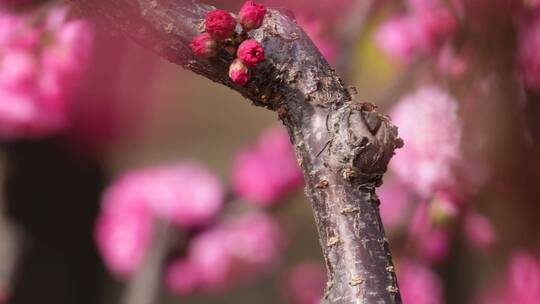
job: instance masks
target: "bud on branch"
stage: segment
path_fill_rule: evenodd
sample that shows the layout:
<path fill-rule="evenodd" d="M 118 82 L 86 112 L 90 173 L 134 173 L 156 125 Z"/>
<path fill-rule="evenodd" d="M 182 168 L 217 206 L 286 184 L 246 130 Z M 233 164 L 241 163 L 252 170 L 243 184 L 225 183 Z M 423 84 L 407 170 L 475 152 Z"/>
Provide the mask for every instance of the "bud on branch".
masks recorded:
<path fill-rule="evenodd" d="M 208 78 L 232 88 L 257 105 L 276 111 L 287 129 L 294 145 L 297 158 L 302 167 L 306 184 L 306 193 L 312 205 L 328 272 L 328 282 L 323 303 L 401 303 L 393 264 L 379 214 L 378 199 L 374 189 L 382 183 L 382 177 L 394 150 L 402 145 L 395 127 L 371 105 L 353 103 L 349 91 L 290 14 L 273 9 L 267 8 L 260 28 L 252 29 L 258 25 L 261 9 L 249 3 L 241 10 L 239 21 L 244 30 L 253 30 L 237 34 L 247 45 L 241 46 L 236 54 L 223 49 L 211 58 L 194 53 L 190 46 L 194 38 L 203 33 L 206 17 L 206 32 L 215 39 L 235 46 L 236 41 L 225 41 L 233 35 L 229 13 L 210 14 L 215 8 L 190 0 L 138 0 L 71 0 L 79 5 L 84 14 L 93 16 L 107 26 L 120 32 L 171 61 Z M 245 80 L 249 65 L 258 65 L 249 71 L 250 81 Z"/>

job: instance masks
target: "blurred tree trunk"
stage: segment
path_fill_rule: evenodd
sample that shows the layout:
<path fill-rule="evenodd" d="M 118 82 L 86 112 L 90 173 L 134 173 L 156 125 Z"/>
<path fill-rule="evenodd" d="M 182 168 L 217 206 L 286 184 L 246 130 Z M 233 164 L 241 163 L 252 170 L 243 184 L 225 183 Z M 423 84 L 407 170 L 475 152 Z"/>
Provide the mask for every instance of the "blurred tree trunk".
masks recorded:
<path fill-rule="evenodd" d="M 94 220 L 99 209 L 99 197 L 104 185 L 104 176 L 101 166 L 94 159 L 77 156 L 56 139 L 39 142 L 19 142 L 6 145 L 7 167 L 5 182 L 7 215 L 20 231 L 22 236 L 18 260 L 7 303 L 12 304 L 54 303 L 59 304 L 91 304 L 98 303 L 99 276 L 103 274 L 103 268 L 93 242 L 93 230 Z"/>

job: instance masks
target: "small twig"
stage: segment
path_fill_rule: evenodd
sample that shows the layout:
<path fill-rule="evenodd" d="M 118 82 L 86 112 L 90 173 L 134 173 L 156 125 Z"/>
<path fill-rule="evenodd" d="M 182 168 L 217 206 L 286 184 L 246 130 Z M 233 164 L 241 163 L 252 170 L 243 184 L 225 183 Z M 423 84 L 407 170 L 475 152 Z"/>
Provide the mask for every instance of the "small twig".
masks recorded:
<path fill-rule="evenodd" d="M 160 293 L 162 281 L 163 263 L 166 258 L 172 242 L 172 228 L 169 224 L 162 221 L 156 220 L 154 229 L 155 233 L 153 239 L 153 243 L 140 269 L 129 282 L 122 300 L 122 304 L 155 304 L 159 302 Z"/>

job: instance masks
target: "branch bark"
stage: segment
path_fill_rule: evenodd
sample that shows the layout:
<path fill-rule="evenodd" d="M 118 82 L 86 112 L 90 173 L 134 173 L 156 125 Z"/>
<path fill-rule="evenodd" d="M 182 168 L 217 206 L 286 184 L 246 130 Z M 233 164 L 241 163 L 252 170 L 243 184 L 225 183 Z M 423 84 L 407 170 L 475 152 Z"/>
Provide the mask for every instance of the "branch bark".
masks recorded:
<path fill-rule="evenodd" d="M 385 116 L 379 114 L 372 105 L 353 103 L 350 93 L 310 40 L 288 12 L 269 9 L 263 27 L 249 34 L 265 46 L 266 60 L 253 71 L 251 82 L 245 87 L 236 86 L 229 79 L 227 73 L 232 57 L 224 51 L 212 59 L 201 59 L 194 56 L 189 47 L 190 40 L 202 31 L 204 17 L 213 7 L 189 0 L 72 0 L 84 14 L 91 16 L 111 29 L 120 32 L 172 62 L 237 91 L 256 105 L 275 111 L 288 129 L 299 162 L 303 169 L 306 183 L 306 194 L 311 202 L 329 277 L 323 303 L 402 303 L 389 250 L 378 209 L 379 201 L 374 189 L 382 183 L 382 177 L 394 150 L 402 145 L 395 128 Z"/>

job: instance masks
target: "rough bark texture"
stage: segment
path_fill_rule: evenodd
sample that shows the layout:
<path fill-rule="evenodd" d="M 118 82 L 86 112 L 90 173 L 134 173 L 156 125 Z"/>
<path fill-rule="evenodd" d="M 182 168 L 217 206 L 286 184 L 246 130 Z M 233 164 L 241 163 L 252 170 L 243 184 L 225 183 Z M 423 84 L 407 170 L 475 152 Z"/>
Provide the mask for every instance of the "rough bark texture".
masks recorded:
<path fill-rule="evenodd" d="M 251 82 L 245 88 L 234 85 L 227 76 L 228 67 L 233 57 L 224 51 L 214 58 L 208 60 L 195 57 L 189 48 L 190 40 L 203 30 L 203 18 L 213 7 L 187 0 L 71 0 L 79 6 L 83 14 L 90 15 L 113 30 L 126 35 L 174 63 L 236 90 L 256 105 L 276 111 L 288 130 L 295 148 L 298 160 L 304 171 L 306 183 L 306 193 L 312 204 L 329 278 L 323 303 L 402 303 L 390 254 L 378 210 L 379 202 L 375 192 L 394 150 L 402 144 L 398 137 L 396 128 L 391 125 L 386 117 L 377 113 L 372 105 L 352 103 L 349 91 L 289 13 L 272 9 L 268 11 L 263 27 L 249 34 L 264 45 L 266 56 L 265 62 L 253 70 Z"/>

